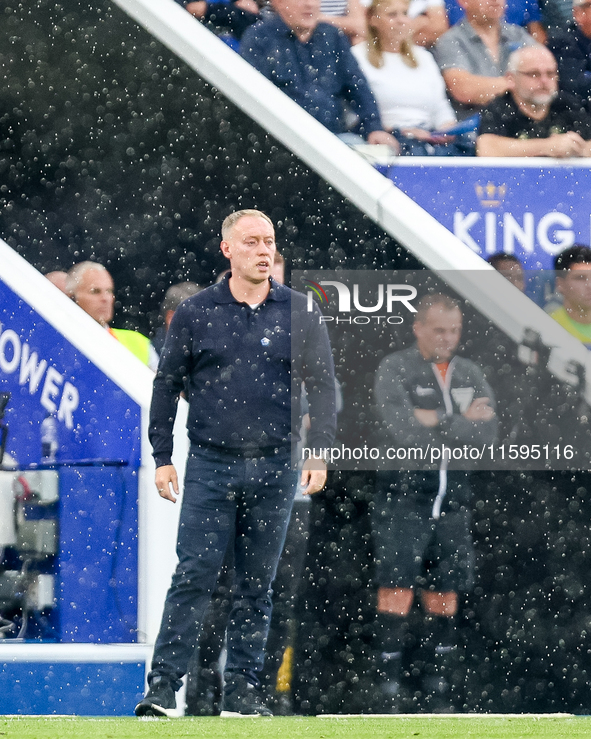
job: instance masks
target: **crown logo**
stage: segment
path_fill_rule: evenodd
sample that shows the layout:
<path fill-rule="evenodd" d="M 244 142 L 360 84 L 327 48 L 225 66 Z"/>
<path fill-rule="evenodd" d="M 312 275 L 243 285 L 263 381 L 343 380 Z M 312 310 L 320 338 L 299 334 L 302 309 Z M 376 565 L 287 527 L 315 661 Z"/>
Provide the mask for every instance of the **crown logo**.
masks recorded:
<path fill-rule="evenodd" d="M 489 182 L 484 185 L 477 183 L 475 185 L 475 192 L 480 202 L 483 207 L 492 208 L 497 207 L 502 204 L 507 192 L 507 184 L 496 185 L 491 182 Z"/>

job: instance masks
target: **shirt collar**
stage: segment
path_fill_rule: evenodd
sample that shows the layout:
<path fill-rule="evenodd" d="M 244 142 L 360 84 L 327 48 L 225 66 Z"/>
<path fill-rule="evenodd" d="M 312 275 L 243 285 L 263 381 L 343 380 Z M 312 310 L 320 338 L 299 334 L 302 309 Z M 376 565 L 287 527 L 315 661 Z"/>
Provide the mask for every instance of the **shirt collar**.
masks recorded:
<path fill-rule="evenodd" d="M 271 12 L 267 17 L 264 22 L 272 26 L 274 30 L 277 34 L 282 35 L 288 37 L 291 35 L 295 35 L 292 30 L 285 22 L 277 12 Z"/>
<path fill-rule="evenodd" d="M 477 38 L 481 39 L 479 35 L 471 24 L 470 24 L 467 19 L 464 15 L 457 25 L 462 25 L 468 35 L 473 39 Z M 506 39 L 509 24 L 507 24 L 505 20 L 500 20 L 500 39 Z"/>
<path fill-rule="evenodd" d="M 213 286 L 213 297 L 215 303 L 224 304 L 234 303 L 241 304 L 232 294 L 229 285 L 229 279 L 232 273 L 227 273 L 219 283 Z M 270 276 L 270 290 L 263 303 L 272 300 L 278 302 L 282 302 L 288 299 L 289 293 L 289 289 L 277 282 Z"/>
<path fill-rule="evenodd" d="M 301 43 L 295 34 L 295 33 L 276 12 L 272 12 L 268 16 L 265 22 L 273 25 L 274 29 L 277 34 L 286 36 L 287 37 L 293 37 L 293 39 Z M 318 31 L 319 24 L 318 22 L 306 44 L 313 38 Z"/>

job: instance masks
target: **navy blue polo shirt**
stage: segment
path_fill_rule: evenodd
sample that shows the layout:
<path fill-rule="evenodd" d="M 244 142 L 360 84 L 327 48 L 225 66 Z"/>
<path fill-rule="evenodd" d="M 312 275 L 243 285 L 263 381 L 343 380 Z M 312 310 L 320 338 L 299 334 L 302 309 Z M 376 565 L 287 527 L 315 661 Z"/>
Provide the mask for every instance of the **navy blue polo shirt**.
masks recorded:
<path fill-rule="evenodd" d="M 371 89 L 350 49 L 349 43 L 342 32 L 331 24 L 319 23 L 306 43 L 300 42 L 294 33 L 278 15 L 272 14 L 248 29 L 242 38 L 240 51 L 242 56 L 305 110 L 335 134 L 347 131 L 343 104 L 348 104 L 359 117 L 359 133 L 364 136 L 382 128 L 379 112 Z"/>
<path fill-rule="evenodd" d="M 242 455 L 289 447 L 298 437 L 292 433 L 292 407 L 299 410 L 302 381 L 306 387 L 312 427 L 308 437 L 309 446 L 325 448 L 332 445 L 336 424 L 334 370 L 328 335 L 317 308 L 308 314 L 305 296 L 271 280 L 271 288 L 265 301 L 255 308 L 237 301 L 230 292 L 227 275 L 223 281 L 185 300 L 175 312 L 164 346 L 155 380 L 150 415 L 149 434 L 157 467 L 171 463 L 173 425 L 179 393 L 185 389 L 189 401 L 188 432 L 191 443 Z"/>

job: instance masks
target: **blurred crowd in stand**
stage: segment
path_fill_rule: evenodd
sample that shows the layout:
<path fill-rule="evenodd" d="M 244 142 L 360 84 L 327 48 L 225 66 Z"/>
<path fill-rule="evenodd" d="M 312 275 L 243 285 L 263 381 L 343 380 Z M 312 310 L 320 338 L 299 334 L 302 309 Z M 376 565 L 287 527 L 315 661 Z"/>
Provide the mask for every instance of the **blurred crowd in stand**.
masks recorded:
<path fill-rule="evenodd" d="M 465 0 L 245 0 L 214 2 L 176 0 L 226 41 L 258 70 L 330 130 L 351 145 L 365 143 L 387 145 L 393 154 L 423 156 L 510 156 L 589 157 L 589 97 L 591 93 L 591 4 L 588 0 Z"/>

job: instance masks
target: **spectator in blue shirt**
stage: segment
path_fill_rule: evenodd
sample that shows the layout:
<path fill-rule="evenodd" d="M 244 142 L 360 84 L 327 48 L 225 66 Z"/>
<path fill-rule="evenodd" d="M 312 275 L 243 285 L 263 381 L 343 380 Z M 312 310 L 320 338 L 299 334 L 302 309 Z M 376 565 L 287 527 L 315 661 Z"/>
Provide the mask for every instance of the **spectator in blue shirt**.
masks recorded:
<path fill-rule="evenodd" d="M 591 98 L 591 0 L 574 0 L 572 12 L 573 16 L 572 22 L 564 29 L 558 29 L 549 37 L 548 46 L 557 60 L 560 79 L 560 85 L 561 89 L 578 95 L 584 98 Z"/>
<path fill-rule="evenodd" d="M 319 22 L 321 0 L 272 0 L 271 4 L 275 12 L 250 28 L 244 35 L 241 44 L 241 54 L 245 59 L 315 118 L 335 134 L 343 134 L 349 131 L 345 115 L 346 104 L 359 116 L 356 131 L 371 144 L 387 144 L 398 152 L 398 144 L 395 138 L 383 129 L 376 103 L 368 84 L 350 50 L 349 44 L 343 33 L 334 26 Z"/>

